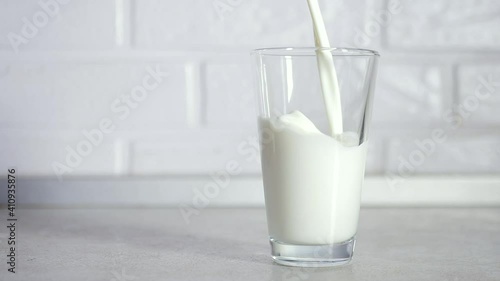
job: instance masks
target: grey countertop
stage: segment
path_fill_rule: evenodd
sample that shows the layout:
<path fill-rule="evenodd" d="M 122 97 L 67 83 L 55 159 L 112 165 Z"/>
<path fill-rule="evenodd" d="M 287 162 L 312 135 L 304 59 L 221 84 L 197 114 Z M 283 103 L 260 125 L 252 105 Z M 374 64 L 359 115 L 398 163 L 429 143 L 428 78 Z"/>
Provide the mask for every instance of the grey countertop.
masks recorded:
<path fill-rule="evenodd" d="M 273 264 L 270 254 L 264 209 L 205 209 L 186 223 L 177 209 L 23 209 L 17 211 L 16 234 L 16 274 L 8 273 L 5 260 L 0 267 L 0 280 L 70 280 L 74 281 L 85 280 L 125 281 L 132 280 L 324 280 L 385 280 L 434 280 L 445 281 L 500 280 L 500 209 L 362 209 L 356 251 L 352 264 L 338 268 L 293 268 Z M 7 214 L 2 210 L 0 236 L 3 261 L 7 250 Z"/>

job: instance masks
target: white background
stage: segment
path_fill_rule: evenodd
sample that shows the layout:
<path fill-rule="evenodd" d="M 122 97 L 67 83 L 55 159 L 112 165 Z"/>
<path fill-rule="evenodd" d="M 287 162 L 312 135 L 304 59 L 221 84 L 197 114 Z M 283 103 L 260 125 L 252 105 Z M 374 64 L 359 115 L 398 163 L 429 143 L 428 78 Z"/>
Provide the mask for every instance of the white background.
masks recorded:
<path fill-rule="evenodd" d="M 181 1 L 139 0 L 64 0 L 20 1 L 0 0 L 0 168 L 4 176 L 8 167 L 16 166 L 23 188 L 24 204 L 175 204 L 190 200 L 194 189 L 201 189 L 211 180 L 210 173 L 223 171 L 229 161 L 236 161 L 243 170 L 213 200 L 213 204 L 262 205 L 262 190 L 256 144 L 255 108 L 249 52 L 258 47 L 313 45 L 312 27 L 305 0 L 185 0 Z M 382 54 L 374 106 L 364 202 L 376 205 L 393 204 L 500 204 L 500 32 L 500 2 L 463 0 L 400 1 L 337 0 L 320 1 L 332 45 L 376 49 Z M 130 96 L 136 86 L 141 86 L 150 68 L 170 73 L 143 100 L 134 104 L 126 118 L 122 119 L 112 108 L 114 102 Z M 98 130 L 100 121 L 109 117 L 115 128 L 73 166 L 67 163 L 68 148 L 76 150 L 85 137 L 82 131 Z M 418 160 L 419 153 L 425 153 L 415 142 L 430 138 L 434 129 L 445 129 L 446 143 L 433 145 L 423 160 Z M 402 176 L 398 169 L 403 161 L 411 161 L 413 168 L 394 186 L 386 177 Z M 70 168 L 59 181 L 54 170 L 55 162 Z M 489 96 L 477 99 L 478 89 Z M 29 24 L 35 26 L 26 33 Z"/>

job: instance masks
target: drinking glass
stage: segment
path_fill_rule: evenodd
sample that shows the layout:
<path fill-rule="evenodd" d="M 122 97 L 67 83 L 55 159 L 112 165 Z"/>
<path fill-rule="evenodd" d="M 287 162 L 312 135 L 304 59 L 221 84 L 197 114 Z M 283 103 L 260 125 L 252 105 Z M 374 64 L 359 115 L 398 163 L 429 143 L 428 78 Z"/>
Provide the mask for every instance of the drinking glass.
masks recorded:
<path fill-rule="evenodd" d="M 342 48 L 269 48 L 253 50 L 259 110 L 258 117 L 266 211 L 272 256 L 275 262 L 283 265 L 312 267 L 341 265 L 351 262 L 354 250 L 360 205 L 361 189 L 363 183 L 368 135 L 376 73 L 379 54 L 373 50 Z M 327 100 L 335 98 L 331 91 L 321 90 L 326 78 L 338 85 L 336 112 L 330 112 L 325 105 Z M 320 55 L 333 60 L 334 71 L 328 78 L 319 69 Z M 336 132 L 332 131 L 332 122 L 337 127 Z"/>

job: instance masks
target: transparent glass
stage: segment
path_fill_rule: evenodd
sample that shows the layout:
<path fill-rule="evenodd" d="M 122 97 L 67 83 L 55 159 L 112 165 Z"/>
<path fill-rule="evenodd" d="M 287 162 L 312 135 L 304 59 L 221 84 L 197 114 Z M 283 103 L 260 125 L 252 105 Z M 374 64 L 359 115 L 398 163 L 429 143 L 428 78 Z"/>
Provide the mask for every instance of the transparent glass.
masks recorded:
<path fill-rule="evenodd" d="M 259 108 L 259 132 L 261 145 L 262 167 L 268 225 L 272 255 L 277 263 L 293 266 L 331 266 L 345 264 L 351 261 L 354 249 L 360 204 L 361 188 L 363 182 L 369 125 L 378 59 L 378 53 L 370 50 L 341 48 L 273 48 L 255 50 L 252 54 L 255 60 L 258 104 Z M 326 80 L 335 81 L 338 86 L 337 112 L 332 113 L 332 109 L 327 109 L 326 102 L 334 98 L 331 89 L 323 91 Z M 319 55 L 333 60 L 334 72 L 320 78 Z M 336 124 L 336 130 L 332 130 L 332 124 Z"/>

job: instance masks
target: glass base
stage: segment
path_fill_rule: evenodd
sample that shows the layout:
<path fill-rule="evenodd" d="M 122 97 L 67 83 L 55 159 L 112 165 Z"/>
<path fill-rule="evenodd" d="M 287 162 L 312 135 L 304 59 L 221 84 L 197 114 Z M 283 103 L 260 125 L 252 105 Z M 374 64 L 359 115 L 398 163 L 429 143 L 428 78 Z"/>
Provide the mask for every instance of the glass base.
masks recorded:
<path fill-rule="evenodd" d="M 324 245 L 305 245 L 289 244 L 278 241 L 272 238 L 270 240 L 272 256 L 275 262 L 282 265 L 301 267 L 324 267 L 339 266 L 348 264 L 351 262 L 354 251 L 356 238 L 354 237 L 344 242 Z"/>

